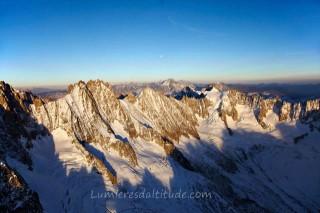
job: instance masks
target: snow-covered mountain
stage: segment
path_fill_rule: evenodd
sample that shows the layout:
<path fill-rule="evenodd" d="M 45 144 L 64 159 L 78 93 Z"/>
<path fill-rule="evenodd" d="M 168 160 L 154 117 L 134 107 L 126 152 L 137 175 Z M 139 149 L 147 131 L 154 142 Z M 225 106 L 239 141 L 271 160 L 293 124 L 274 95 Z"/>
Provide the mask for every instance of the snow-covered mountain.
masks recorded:
<path fill-rule="evenodd" d="M 16 89 L 29 91 L 33 94 L 42 98 L 50 100 L 54 100 L 58 99 L 62 97 L 68 93 L 67 86 L 66 87 L 62 86 L 59 86 L 55 87 L 51 87 L 47 88 L 43 87 L 33 87 L 29 88 L 21 87 Z"/>
<path fill-rule="evenodd" d="M 202 84 L 181 80 L 177 81 L 171 78 L 169 79 L 157 82 L 145 83 L 136 83 L 132 82 L 128 83 L 116 83 L 112 85 L 112 88 L 115 93 L 119 95 L 126 95 L 130 93 L 132 93 L 136 95 L 141 93 L 140 92 L 145 88 L 150 88 L 154 90 L 155 91 L 160 92 L 166 95 L 175 95 L 188 86 L 193 88 L 200 87 L 202 87 L 201 88 L 206 86 L 206 84 Z"/>
<path fill-rule="evenodd" d="M 17 211 L 21 209 L 37 212 L 93 212 L 182 212 L 318 212 L 320 208 L 320 100 L 316 99 L 297 102 L 272 95 L 265 96 L 254 93 L 244 93 L 234 89 L 230 89 L 222 84 L 214 84 L 200 90 L 187 82 L 177 82 L 172 79 L 158 83 L 162 89 L 138 88 L 135 93 L 122 92 L 127 88 L 119 86 L 114 93 L 115 87 L 99 80 L 86 82 L 81 81 L 69 87 L 69 93 L 56 101 L 44 100 L 30 93 L 16 90 L 4 82 L 0 82 L 0 179 L 1 193 L 0 210 Z M 164 197 L 164 192 L 175 193 L 175 198 Z M 154 197 L 157 190 L 162 197 L 158 198 Z M 118 99 L 119 93 L 128 94 Z M 180 197 L 184 192 L 186 197 Z"/>

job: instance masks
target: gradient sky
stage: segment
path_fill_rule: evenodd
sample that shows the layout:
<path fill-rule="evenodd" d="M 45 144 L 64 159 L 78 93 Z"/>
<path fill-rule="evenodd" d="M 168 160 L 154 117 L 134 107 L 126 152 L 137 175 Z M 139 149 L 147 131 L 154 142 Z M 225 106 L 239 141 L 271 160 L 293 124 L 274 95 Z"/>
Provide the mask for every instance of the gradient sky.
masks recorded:
<path fill-rule="evenodd" d="M 16 86 L 28 86 L 59 85 L 73 83 L 79 80 L 100 79 L 111 82 L 134 81 L 155 81 L 171 77 L 177 79 L 200 81 L 248 82 L 257 80 L 261 82 L 312 79 L 320 79 L 320 0 L 260 1 L 201 1 L 131 0 L 127 1 L 77 0 L 38 0 L 0 0 L 0 79 Z"/>

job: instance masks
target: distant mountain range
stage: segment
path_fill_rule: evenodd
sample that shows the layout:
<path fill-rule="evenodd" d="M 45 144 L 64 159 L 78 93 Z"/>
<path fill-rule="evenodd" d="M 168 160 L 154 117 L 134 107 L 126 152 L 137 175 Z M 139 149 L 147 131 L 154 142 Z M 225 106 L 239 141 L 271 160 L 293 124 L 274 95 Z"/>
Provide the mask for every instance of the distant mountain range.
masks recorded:
<path fill-rule="evenodd" d="M 320 83 L 316 84 L 285 84 L 274 83 L 270 84 L 230 84 L 229 86 L 233 88 L 237 89 L 243 92 L 251 92 L 268 93 L 275 94 L 280 96 L 284 96 L 295 99 L 300 99 L 307 98 L 305 99 L 316 98 L 320 98 Z"/>
<path fill-rule="evenodd" d="M 176 81 L 173 79 L 169 79 L 162 81 L 158 82 L 146 83 L 133 83 L 135 82 L 127 83 L 112 84 L 112 89 L 118 94 L 125 94 L 132 93 L 136 95 L 140 93 L 143 89 L 148 87 L 156 91 L 161 92 L 166 95 L 175 95 L 182 90 L 187 86 L 193 87 L 199 86 L 203 88 L 208 84 L 197 84 L 192 82 L 179 80 L 181 81 Z"/>
<path fill-rule="evenodd" d="M 223 90 L 234 89 L 247 93 L 271 94 L 294 99 L 305 99 L 320 98 L 320 83 L 310 84 L 289 84 L 281 83 L 259 84 L 234 84 L 214 83 L 214 85 L 220 85 L 219 87 L 223 88 Z M 176 95 L 187 86 L 196 90 L 199 91 L 203 88 L 207 87 L 212 84 L 202 83 L 197 83 L 186 81 L 181 80 L 177 81 L 171 78 L 169 79 L 157 82 L 145 83 L 125 82 L 127 83 L 113 83 L 112 86 L 113 91 L 118 95 L 126 95 L 132 93 L 135 95 L 139 94 L 144 88 L 148 87 L 156 91 L 161 92 L 166 95 Z M 30 90 L 34 94 L 43 98 L 57 99 L 62 97 L 68 93 L 67 87 L 50 88 L 40 87 L 35 87 L 31 88 L 17 88 L 23 90 Z"/>

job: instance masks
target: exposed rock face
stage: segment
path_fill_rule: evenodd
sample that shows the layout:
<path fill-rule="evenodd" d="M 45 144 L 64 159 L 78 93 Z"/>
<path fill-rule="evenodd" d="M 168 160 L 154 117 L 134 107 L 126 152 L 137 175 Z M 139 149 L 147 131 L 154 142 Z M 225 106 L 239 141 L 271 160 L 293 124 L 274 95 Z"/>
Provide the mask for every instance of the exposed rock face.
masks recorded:
<path fill-rule="evenodd" d="M 137 100 L 137 98 L 131 93 L 129 93 L 126 98 L 131 104 L 135 104 Z"/>
<path fill-rule="evenodd" d="M 159 129 L 160 133 L 165 136 L 176 142 L 179 142 L 179 137 L 183 136 L 187 137 L 192 136 L 199 139 L 199 135 L 196 129 L 197 124 L 198 125 L 196 117 L 191 107 L 184 103 L 179 101 L 172 97 L 168 97 L 149 88 L 145 88 L 141 93 L 137 101 L 137 106 L 146 116 L 150 118 Z M 202 110 L 198 110 L 200 114 L 206 114 L 199 111 Z M 188 103 L 191 105 L 191 101 Z"/>
<path fill-rule="evenodd" d="M 35 103 L 38 105 L 42 104 L 42 100 L 28 92 L 22 92 L 15 90 L 9 85 L 1 81 L 0 84 L 0 189 L 1 193 L 0 210 L 4 212 L 11 211 L 23 211 L 42 212 L 42 208 L 37 193 L 33 192 L 18 173 L 12 170 L 6 163 L 6 158 L 9 157 L 17 160 L 26 165 L 31 171 L 33 163 L 30 155 L 28 149 L 32 147 L 31 141 L 39 135 L 43 135 L 48 133 L 45 128 L 36 124 L 29 114 L 29 105 Z"/>
<path fill-rule="evenodd" d="M 320 105 L 320 99 L 314 99 L 316 100 L 311 100 L 300 102 L 295 102 L 297 103 L 283 101 L 282 106 L 280 110 L 280 116 L 279 121 L 294 120 L 300 119 L 305 122 L 307 122 L 309 118 L 310 119 L 315 119 L 315 120 L 319 119 L 320 115 L 319 113 Z"/>
<path fill-rule="evenodd" d="M 297 102 L 288 102 L 278 97 L 264 97 L 260 95 L 256 94 L 247 94 L 233 89 L 228 92 L 228 98 L 229 100 L 228 104 L 223 104 L 221 110 L 221 116 L 222 120 L 226 122 L 225 116 L 231 116 L 234 121 L 238 121 L 238 113 L 235 107 L 238 105 L 245 105 L 254 110 L 257 121 L 264 129 L 268 129 L 268 124 L 263 120 L 266 118 L 267 114 L 271 110 L 278 115 L 279 121 L 296 120 L 300 119 L 303 123 L 309 121 L 314 125 L 318 127 L 319 126 L 318 122 L 320 115 L 320 110 L 319 99 Z"/>
<path fill-rule="evenodd" d="M 133 138 L 137 137 L 134 125 L 130 119 L 130 118 L 121 107 L 119 101 L 115 95 L 111 90 L 109 85 L 101 81 L 89 81 L 87 84 L 81 81 L 76 84 L 69 86 L 70 93 L 64 97 L 56 101 L 49 102 L 38 108 L 31 106 L 33 114 L 38 121 L 46 126 L 51 130 L 55 129 L 59 127 L 63 129 L 77 140 L 83 142 L 90 143 L 94 142 L 100 144 L 103 148 L 107 149 L 111 148 L 118 151 L 119 155 L 125 157 L 134 166 L 138 164 L 134 151 L 128 142 L 128 139 L 119 137 L 112 127 L 115 121 L 120 121 L 124 126 L 124 130 L 128 132 L 128 137 Z"/>
<path fill-rule="evenodd" d="M 207 118 L 209 116 L 208 107 L 210 106 L 210 102 L 205 98 L 201 99 L 197 99 L 185 97 L 185 98 L 182 99 L 182 103 L 183 102 L 188 106 L 190 107 L 194 114 L 195 115 L 197 115 L 202 118 Z"/>
<path fill-rule="evenodd" d="M 170 154 L 174 160 L 175 160 L 183 167 L 188 170 L 192 171 L 194 170 L 187 158 L 183 156 L 183 155 L 177 148 L 173 148 L 175 149 L 172 149 Z"/>
<path fill-rule="evenodd" d="M 30 189 L 22 177 L 2 161 L 0 161 L 0 211 L 3 212 L 43 212 L 42 206 L 41 206 L 38 195 Z"/>
<path fill-rule="evenodd" d="M 84 143 L 86 142 L 80 142 L 76 140 L 74 140 L 73 143 L 81 152 L 86 158 L 88 163 L 94 167 L 98 172 L 108 177 L 112 184 L 118 184 L 116 175 L 111 172 L 105 165 L 101 160 L 92 154 L 85 148 Z"/>
<path fill-rule="evenodd" d="M 22 163 L 27 165 L 32 170 L 32 161 L 26 149 L 32 147 L 31 140 L 35 139 L 37 135 L 43 135 L 48 133 L 44 127 L 37 124 L 32 118 L 29 113 L 29 105 L 35 103 L 38 105 L 42 104 L 42 100 L 28 92 L 22 92 L 15 90 L 9 85 L 4 82 L 0 82 L 0 139 L 1 144 L 0 149 L 0 159 L 5 159 L 6 156 L 10 156 L 10 157 L 18 160 Z M 23 143 L 20 141 L 24 141 Z"/>
<path fill-rule="evenodd" d="M 228 97 L 230 101 L 231 106 L 231 110 L 227 110 L 226 113 L 228 116 L 232 116 L 233 120 L 236 121 L 238 120 L 238 113 L 236 109 L 235 108 L 237 104 L 242 105 L 246 105 L 255 110 L 255 116 L 256 114 L 257 122 L 265 129 L 269 128 L 268 127 L 266 123 L 262 120 L 266 117 L 268 111 L 273 109 L 273 108 L 275 104 L 278 100 L 276 98 L 266 99 L 261 96 L 255 94 L 253 95 L 248 95 L 244 93 L 242 93 L 236 90 L 230 90 L 228 94 Z"/>

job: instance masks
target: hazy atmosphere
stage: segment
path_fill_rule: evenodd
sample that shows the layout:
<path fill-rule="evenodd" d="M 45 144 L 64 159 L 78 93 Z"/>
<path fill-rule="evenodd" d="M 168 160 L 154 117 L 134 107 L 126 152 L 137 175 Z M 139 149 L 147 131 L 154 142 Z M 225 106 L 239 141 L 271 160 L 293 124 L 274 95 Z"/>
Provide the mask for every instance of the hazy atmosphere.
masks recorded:
<path fill-rule="evenodd" d="M 1 79 L 10 83 L 14 86 L 43 86 L 66 85 L 80 80 L 101 79 L 110 82 L 138 81 L 143 82 L 157 81 L 169 78 L 207 82 L 311 82 L 319 82 L 320 76 L 320 4 L 318 0 L 296 1 L 180 1 L 155 0 L 127 1 L 78 0 L 68 1 L 44 1 L 0 0 L 0 71 Z"/>

